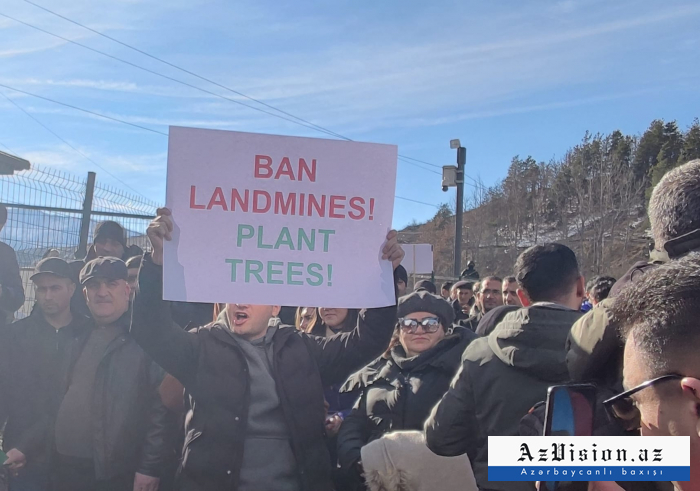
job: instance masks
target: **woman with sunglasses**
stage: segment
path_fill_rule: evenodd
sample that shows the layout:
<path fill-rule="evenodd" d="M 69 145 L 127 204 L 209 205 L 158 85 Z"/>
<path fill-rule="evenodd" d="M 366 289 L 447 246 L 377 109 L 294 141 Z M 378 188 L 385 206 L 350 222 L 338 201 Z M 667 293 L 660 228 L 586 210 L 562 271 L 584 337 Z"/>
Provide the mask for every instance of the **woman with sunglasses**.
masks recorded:
<path fill-rule="evenodd" d="M 399 319 L 391 349 L 382 357 L 349 378 L 341 391 L 359 393 L 360 397 L 352 412 L 343 423 L 338 438 L 338 454 L 341 467 L 349 473 L 354 483 L 354 489 L 363 489 L 360 460 L 362 447 L 391 431 L 404 430 L 415 430 L 422 431 L 424 423 L 433 408 L 448 389 L 451 381 L 460 367 L 461 355 L 476 335 L 468 329 L 452 326 L 454 315 L 453 307 L 442 298 L 425 291 L 418 291 L 401 298 L 398 305 Z"/>

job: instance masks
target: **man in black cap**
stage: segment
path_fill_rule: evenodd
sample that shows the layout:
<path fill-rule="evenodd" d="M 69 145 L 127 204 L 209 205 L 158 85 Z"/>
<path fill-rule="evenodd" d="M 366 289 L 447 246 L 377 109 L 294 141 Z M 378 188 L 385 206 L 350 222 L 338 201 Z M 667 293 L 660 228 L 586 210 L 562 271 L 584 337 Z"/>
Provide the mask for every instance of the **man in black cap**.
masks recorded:
<path fill-rule="evenodd" d="M 452 295 L 454 299 L 452 304 L 455 314 L 455 320 L 458 321 L 468 319 L 470 310 L 474 302 L 473 285 L 472 281 L 459 281 L 452 286 Z"/>
<path fill-rule="evenodd" d="M 93 243 L 89 248 L 87 254 L 84 259 L 79 259 L 70 263 L 76 277 L 78 276 L 87 262 L 99 257 L 112 257 L 120 259 L 126 262 L 129 258 L 143 255 L 142 249 L 135 245 L 129 246 L 126 245 L 126 234 L 122 225 L 114 221 L 103 221 L 96 224 L 93 235 L 94 236 Z M 87 315 L 91 315 L 86 306 L 82 292 L 78 291 L 73 299 L 73 309 Z M 75 256 L 78 257 L 78 251 Z"/>
<path fill-rule="evenodd" d="M 129 334 L 129 298 L 128 271 L 124 262 L 113 257 L 101 257 L 88 262 L 81 272 L 80 281 L 95 327 L 74 344 L 75 352 L 68 378 L 69 383 L 56 417 L 55 430 L 55 482 L 57 491 L 93 491 L 98 490 L 121 491 L 156 491 L 167 460 L 172 417 L 162 403 L 157 390 L 165 373 L 149 359 Z"/>
<path fill-rule="evenodd" d="M 22 306 L 25 300 L 23 287 L 16 255 L 12 247 L 5 243 L 0 241 L 0 328 L 10 322 L 13 314 Z M 7 209 L 4 205 L 0 205 L 0 232 L 5 225 L 8 216 Z"/>
<path fill-rule="evenodd" d="M 127 250 L 125 232 L 122 226 L 118 223 L 114 221 L 104 221 L 99 223 L 95 226 L 94 235 L 93 248 L 97 257 L 115 257 L 125 259 L 125 255 Z"/>
<path fill-rule="evenodd" d="M 0 374 L 3 390 L 0 397 L 7 415 L 3 446 L 8 458 L 4 465 L 8 466 L 12 474 L 11 489 L 17 491 L 47 489 L 49 477 L 48 456 L 48 440 L 50 423 L 60 402 L 61 368 L 67 359 L 72 341 L 88 329 L 88 319 L 71 311 L 71 299 L 76 287 L 69 264 L 60 258 L 50 258 L 39 261 L 30 280 L 34 283 L 36 305 L 31 315 L 7 327 L 0 332 L 0 358 L 3 364 Z"/>

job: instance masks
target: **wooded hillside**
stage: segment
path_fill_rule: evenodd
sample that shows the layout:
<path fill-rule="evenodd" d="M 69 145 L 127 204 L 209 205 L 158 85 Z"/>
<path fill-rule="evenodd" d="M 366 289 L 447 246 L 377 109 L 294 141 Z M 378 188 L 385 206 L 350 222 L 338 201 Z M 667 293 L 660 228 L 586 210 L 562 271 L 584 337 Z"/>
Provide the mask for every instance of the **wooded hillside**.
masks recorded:
<path fill-rule="evenodd" d="M 478 180 L 466 179 L 463 228 L 463 265 L 470 259 L 474 260 L 481 274 L 510 275 L 517 255 L 530 245 L 554 241 L 566 244 L 576 251 L 586 276 L 601 274 L 621 275 L 635 260 L 647 258 L 649 242 L 646 203 L 653 187 L 667 171 L 690 160 L 700 158 L 700 121 L 696 120 L 684 131 L 673 121 L 654 120 L 641 136 L 624 135 L 619 130 L 606 135 L 586 133 L 580 143 L 569 149 L 562 158 L 548 162 L 539 162 L 532 158 L 514 157 L 504 179 L 491 188 L 486 187 Z M 402 236 L 405 242 L 434 244 L 435 274 L 451 276 L 453 267 L 455 218 L 453 206 L 444 204 L 430 222 L 408 226 Z"/>

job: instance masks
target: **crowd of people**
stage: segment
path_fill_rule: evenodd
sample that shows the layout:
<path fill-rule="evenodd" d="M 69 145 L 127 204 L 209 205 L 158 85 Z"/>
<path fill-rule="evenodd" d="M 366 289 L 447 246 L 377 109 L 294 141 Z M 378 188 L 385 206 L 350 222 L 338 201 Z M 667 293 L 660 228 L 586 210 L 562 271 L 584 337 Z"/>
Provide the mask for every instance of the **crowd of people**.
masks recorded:
<path fill-rule="evenodd" d="M 124 230 L 116 221 L 99 223 L 86 260 L 67 262 L 50 253 L 37 264 L 31 277 L 35 300 L 30 316 L 11 322 L 25 299 L 15 253 L 0 241 L 0 428 L 10 491 L 252 491 L 534 490 L 536 482 L 497 482 L 488 480 L 488 436 L 542 434 L 542 404 L 551 385 L 591 382 L 598 387 L 594 435 L 690 436 L 691 478 L 673 485 L 682 491 L 700 490 L 700 332 L 700 161 L 696 160 L 670 171 L 653 190 L 648 211 L 655 246 L 650 261 L 635 264 L 619 281 L 605 275 L 586 282 L 573 249 L 558 243 L 537 244 L 520 254 L 510 277 L 480 276 L 471 261 L 459 281 L 437 285 L 424 279 L 408 291 L 408 274 L 400 264 L 404 254 L 394 230 L 387 235 L 381 258 L 393 264 L 397 302 L 391 307 L 358 310 L 330 307 L 176 303 L 163 300 L 163 243 L 171 238 L 175 218 L 164 208 L 148 227 L 151 252 L 128 246 Z M 605 489 L 650 489 L 657 484 L 617 482 Z M 0 206 L 0 227 L 7 221 L 7 210 Z M 559 483 L 562 489 L 580 487 L 581 483 Z"/>

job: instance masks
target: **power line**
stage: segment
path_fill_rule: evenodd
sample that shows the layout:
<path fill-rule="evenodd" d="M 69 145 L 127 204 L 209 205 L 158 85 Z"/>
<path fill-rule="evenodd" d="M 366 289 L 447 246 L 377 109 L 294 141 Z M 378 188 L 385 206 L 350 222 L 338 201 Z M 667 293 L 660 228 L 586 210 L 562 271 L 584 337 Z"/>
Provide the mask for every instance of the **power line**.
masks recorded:
<path fill-rule="evenodd" d="M 156 56 L 113 37 L 96 30 L 69 18 L 31 1 L 25 0 L 25 2 L 30 4 L 60 18 L 80 27 L 119 44 L 143 55 L 167 65 L 189 75 L 190 75 L 219 87 L 257 103 L 286 115 L 324 132 L 331 134 L 336 137 L 350 141 L 350 139 L 333 131 L 313 123 L 262 101 L 230 88 L 222 84 L 210 79 Z"/>
<path fill-rule="evenodd" d="M 442 176 L 441 172 L 434 171 L 431 169 L 426 168 L 407 160 L 406 159 L 405 161 L 403 156 L 399 155 L 397 159 L 401 161 L 404 163 L 415 166 L 428 172 L 429 172 Z"/>
<path fill-rule="evenodd" d="M 137 194 L 147 200 L 148 198 L 135 189 L 118 177 L 110 172 L 105 168 L 86 155 L 43 123 L 37 118 L 27 111 L 4 93 L 0 92 L 9 102 L 54 136 L 90 162 L 102 170 L 107 174 Z"/>
<path fill-rule="evenodd" d="M 168 136 L 168 134 L 116 118 L 108 116 L 72 105 L 25 91 L 0 83 L 0 87 L 15 91 L 26 95 L 34 97 L 50 102 L 92 115 L 104 118 L 116 122 L 131 126 L 157 134 L 164 136 Z M 399 196 L 395 196 L 396 198 L 428 206 L 439 208 L 440 206 Z M 84 156 L 81 152 L 57 135 L 47 127 L 40 123 L 39 123 L 62 141 L 70 146 Z M 103 168 L 100 166 L 93 161 L 98 167 Z M 8 97 L 4 94 L 3 94 L 6 98 Z"/>
<path fill-rule="evenodd" d="M 7 18 L 26 26 L 80 47 L 122 63 L 154 75 L 180 84 L 239 105 L 297 124 L 312 129 L 318 129 L 310 126 L 293 120 L 250 105 L 194 85 L 147 68 L 101 51 L 76 41 L 54 33 L 28 23 L 6 14 L 0 13 L 0 16 Z M 319 130 L 331 136 L 336 136 L 333 132 Z"/>
<path fill-rule="evenodd" d="M 399 196 L 395 195 L 395 198 L 411 202 L 428 206 L 434 207 L 439 209 L 440 207 L 441 206 L 437 205 L 412 199 Z"/>
<path fill-rule="evenodd" d="M 241 102 L 149 69 L 70 39 L 51 32 L 8 15 L 0 13 L 0 15 L 26 26 L 109 58 L 149 73 L 223 99 L 278 118 L 348 141 L 354 141 L 348 137 L 294 115 L 290 113 L 212 80 L 153 55 L 122 41 L 91 28 L 42 6 L 28 0 L 24 1 L 51 14 L 98 35 L 183 72 L 274 110 L 295 119 L 296 121 L 290 119 Z M 403 155 L 399 154 L 399 159 L 403 162 L 438 175 L 442 174 L 431 170 L 415 163 L 419 163 L 441 169 L 441 166 Z"/>
<path fill-rule="evenodd" d="M 40 99 L 79 111 L 112 121 L 117 122 L 134 127 L 147 131 L 165 136 L 168 136 L 168 134 L 160 131 L 116 118 L 65 103 L 49 98 L 35 94 L 0 83 L 0 87 L 1 87 Z"/>

